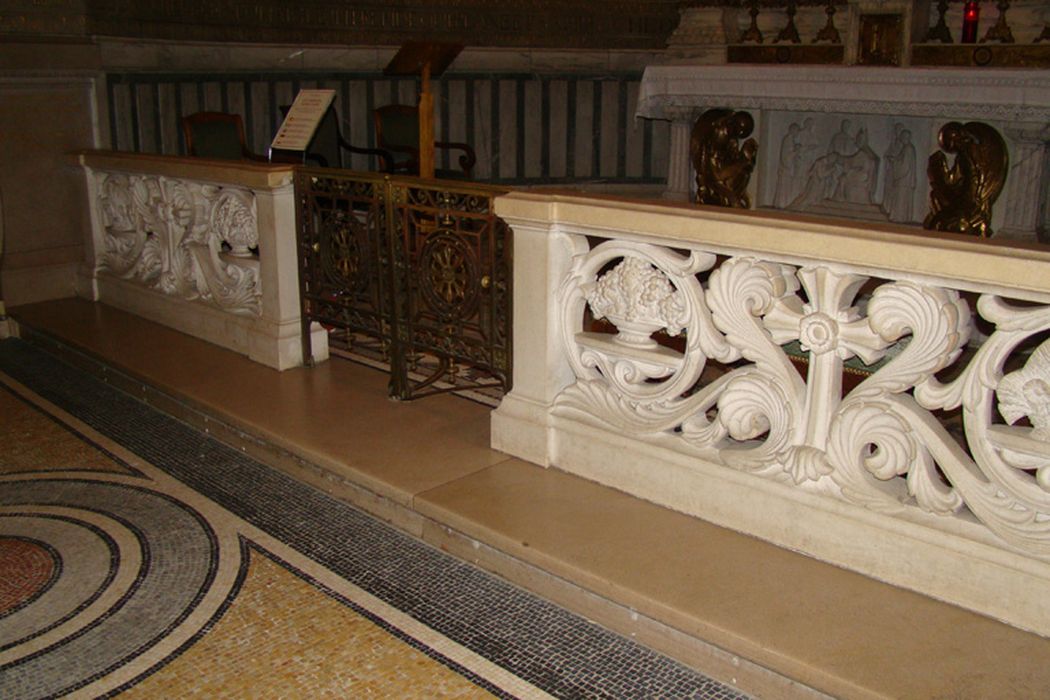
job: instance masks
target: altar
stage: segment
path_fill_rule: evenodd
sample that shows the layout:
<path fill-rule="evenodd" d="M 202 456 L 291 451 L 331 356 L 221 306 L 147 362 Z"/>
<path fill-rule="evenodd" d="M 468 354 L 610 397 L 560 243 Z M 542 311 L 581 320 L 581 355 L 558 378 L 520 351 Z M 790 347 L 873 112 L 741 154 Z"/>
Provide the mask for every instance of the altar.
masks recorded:
<path fill-rule="evenodd" d="M 984 122 L 998 131 L 1007 145 L 1010 166 L 1002 193 L 993 209 L 992 227 L 997 237 L 1034 240 L 1050 230 L 1050 162 L 1047 145 L 1050 140 L 1050 76 L 1044 70 L 786 65 L 652 65 L 645 70 L 639 92 L 636 117 L 672 121 L 666 198 L 688 200 L 695 188 L 689 154 L 690 131 L 698 116 L 711 107 L 747 111 L 754 117 L 758 156 L 748 192 L 754 207 L 907 225 L 920 225 L 928 210 L 930 191 L 925 169 L 930 155 L 938 151 L 938 132 L 947 122 Z"/>

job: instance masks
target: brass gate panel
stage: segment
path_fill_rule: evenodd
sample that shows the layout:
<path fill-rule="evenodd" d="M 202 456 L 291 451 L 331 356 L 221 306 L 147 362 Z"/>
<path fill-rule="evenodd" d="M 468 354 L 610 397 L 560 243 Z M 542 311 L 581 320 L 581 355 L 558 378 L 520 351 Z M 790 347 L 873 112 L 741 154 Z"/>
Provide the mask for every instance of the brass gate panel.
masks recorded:
<path fill-rule="evenodd" d="M 494 387 L 507 392 L 511 381 L 511 231 L 492 211 L 494 197 L 504 191 L 492 188 L 410 178 L 393 178 L 325 169 L 301 169 L 297 177 L 297 229 L 300 266 L 304 357 L 311 357 L 309 328 L 314 321 L 329 329 L 330 342 L 350 349 L 369 342 L 391 368 L 390 395 L 405 400 L 445 391 Z"/>
<path fill-rule="evenodd" d="M 304 358 L 311 358 L 309 330 L 310 322 L 318 322 L 327 328 L 368 337 L 385 348 L 390 332 L 386 234 L 385 182 L 382 177 L 348 179 L 331 177 L 327 172 L 322 176 L 303 170 L 296 175 L 298 252 L 304 350 Z"/>

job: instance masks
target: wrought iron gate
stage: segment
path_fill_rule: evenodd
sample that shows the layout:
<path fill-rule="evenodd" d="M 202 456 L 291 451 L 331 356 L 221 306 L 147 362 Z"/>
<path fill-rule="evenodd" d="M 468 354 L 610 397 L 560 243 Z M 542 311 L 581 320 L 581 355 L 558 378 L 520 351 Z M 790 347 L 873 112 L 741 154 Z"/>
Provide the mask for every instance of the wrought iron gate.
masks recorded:
<path fill-rule="evenodd" d="M 508 226 L 492 212 L 493 199 L 503 191 L 481 186 L 324 169 L 301 169 L 296 176 L 297 222 L 304 358 L 311 358 L 310 324 L 318 322 L 328 329 L 330 346 L 389 364 L 391 396 L 406 400 L 444 391 L 490 388 L 509 390 L 511 378 L 511 238 Z"/>

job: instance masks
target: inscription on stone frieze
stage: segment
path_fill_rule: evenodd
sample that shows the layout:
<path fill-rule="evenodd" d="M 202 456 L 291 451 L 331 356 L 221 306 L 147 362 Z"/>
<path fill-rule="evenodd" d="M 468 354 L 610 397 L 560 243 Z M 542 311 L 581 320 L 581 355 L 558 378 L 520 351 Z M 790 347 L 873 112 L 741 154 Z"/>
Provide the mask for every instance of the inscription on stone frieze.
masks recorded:
<path fill-rule="evenodd" d="M 472 46 L 627 48 L 662 48 L 679 19 L 673 2 L 639 9 L 636 4 L 621 1 L 605 2 L 520 2 L 509 5 L 467 1 L 404 5 L 377 2 L 292 4 L 275 0 L 250 4 L 203 0 L 163 0 L 151 3 L 139 3 L 128 0 L 100 0 L 88 3 L 89 32 L 96 34 L 193 40 L 284 41 L 319 43 L 399 44 L 425 33 L 429 39 L 457 40 Z"/>

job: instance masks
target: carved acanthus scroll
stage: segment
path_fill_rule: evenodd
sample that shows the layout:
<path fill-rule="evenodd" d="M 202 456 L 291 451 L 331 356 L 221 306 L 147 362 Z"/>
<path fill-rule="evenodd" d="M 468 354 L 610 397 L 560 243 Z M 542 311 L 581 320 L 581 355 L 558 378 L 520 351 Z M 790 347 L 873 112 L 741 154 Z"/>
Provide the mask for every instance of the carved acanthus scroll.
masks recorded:
<path fill-rule="evenodd" d="M 259 315 L 261 308 L 261 289 L 257 257 L 251 251 L 259 245 L 254 195 L 249 191 L 163 177 L 132 175 L 120 173 L 98 173 L 99 210 L 102 221 L 102 238 L 99 259 L 100 270 L 134 281 L 161 292 L 189 300 L 202 300 L 235 314 Z"/>

